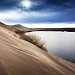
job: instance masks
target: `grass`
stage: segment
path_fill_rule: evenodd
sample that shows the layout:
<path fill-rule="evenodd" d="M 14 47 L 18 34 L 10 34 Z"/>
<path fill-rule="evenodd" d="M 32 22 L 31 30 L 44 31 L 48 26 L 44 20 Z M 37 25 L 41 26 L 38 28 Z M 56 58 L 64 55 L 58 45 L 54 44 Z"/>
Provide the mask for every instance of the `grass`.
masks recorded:
<path fill-rule="evenodd" d="M 43 50 L 47 52 L 46 45 L 45 47 L 45 42 L 41 39 L 42 38 L 36 35 L 30 35 L 32 34 L 27 35 L 22 31 L 18 31 L 20 30 L 16 31 L 16 33 L 20 35 L 20 39 L 22 39 L 31 43 L 35 45 Z"/>

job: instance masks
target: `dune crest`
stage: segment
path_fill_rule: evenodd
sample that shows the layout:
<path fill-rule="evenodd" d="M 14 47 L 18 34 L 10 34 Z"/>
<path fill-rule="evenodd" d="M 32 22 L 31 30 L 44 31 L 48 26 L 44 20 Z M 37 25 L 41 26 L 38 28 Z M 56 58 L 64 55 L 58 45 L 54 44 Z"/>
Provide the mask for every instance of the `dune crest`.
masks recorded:
<path fill-rule="evenodd" d="M 12 34 L 8 32 L 10 31 L 10 30 L 6 32 L 6 30 L 2 28 L 0 28 L 0 62 L 1 60 L 0 67 L 0 75 L 75 75 L 75 64 L 72 63 L 56 57 L 48 54 L 49 53 L 45 52 L 39 48 L 34 45 L 30 43 L 15 37 L 9 34 Z"/>

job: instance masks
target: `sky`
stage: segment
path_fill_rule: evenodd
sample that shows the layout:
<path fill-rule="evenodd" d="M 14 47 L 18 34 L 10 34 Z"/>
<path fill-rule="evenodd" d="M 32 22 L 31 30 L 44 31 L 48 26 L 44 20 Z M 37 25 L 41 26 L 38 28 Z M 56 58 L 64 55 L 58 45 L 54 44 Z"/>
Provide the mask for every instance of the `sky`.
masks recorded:
<path fill-rule="evenodd" d="M 52 23 L 56 25 L 56 23 L 71 23 L 75 24 L 75 0 L 0 0 L 0 21 L 5 23 L 12 24 L 51 24 L 52 26 Z"/>

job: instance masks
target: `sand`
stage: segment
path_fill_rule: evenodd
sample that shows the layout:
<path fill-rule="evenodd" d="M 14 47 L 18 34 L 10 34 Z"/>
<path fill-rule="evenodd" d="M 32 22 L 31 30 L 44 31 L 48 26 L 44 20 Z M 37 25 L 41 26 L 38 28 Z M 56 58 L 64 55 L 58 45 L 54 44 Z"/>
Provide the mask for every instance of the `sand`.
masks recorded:
<path fill-rule="evenodd" d="M 2 28 L 0 28 L 0 75 L 75 75 L 75 64 L 72 63 L 67 61 L 60 58 L 58 58 L 52 55 L 50 55 L 46 52 L 42 50 L 34 45 L 26 41 L 20 39 L 16 37 L 14 37 L 14 34 L 9 33 L 9 31 Z"/>

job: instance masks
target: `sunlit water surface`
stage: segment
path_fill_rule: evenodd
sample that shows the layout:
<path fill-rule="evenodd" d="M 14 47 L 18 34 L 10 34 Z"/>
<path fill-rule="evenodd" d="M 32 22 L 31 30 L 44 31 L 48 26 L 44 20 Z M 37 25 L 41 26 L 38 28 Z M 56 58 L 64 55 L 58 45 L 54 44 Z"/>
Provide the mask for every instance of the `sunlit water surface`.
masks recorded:
<path fill-rule="evenodd" d="M 38 31 L 36 32 L 31 32 L 27 34 L 30 34 L 37 35 L 41 37 L 43 41 L 44 40 L 45 42 L 47 43 L 45 43 L 49 53 L 54 55 L 65 59 L 70 61 L 75 62 L 75 32 L 57 32 L 43 31 Z"/>

